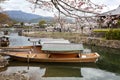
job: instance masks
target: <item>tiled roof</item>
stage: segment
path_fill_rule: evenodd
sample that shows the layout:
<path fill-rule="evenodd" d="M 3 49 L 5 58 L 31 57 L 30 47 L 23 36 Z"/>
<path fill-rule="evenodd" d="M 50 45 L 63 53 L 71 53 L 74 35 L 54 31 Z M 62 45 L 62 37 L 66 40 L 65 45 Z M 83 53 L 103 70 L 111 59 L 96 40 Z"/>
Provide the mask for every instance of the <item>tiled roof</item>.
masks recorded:
<path fill-rule="evenodd" d="M 111 15 L 120 15 L 120 4 L 119 7 L 113 10 L 111 10 L 107 12 L 100 14 L 100 16 L 104 16 Z"/>

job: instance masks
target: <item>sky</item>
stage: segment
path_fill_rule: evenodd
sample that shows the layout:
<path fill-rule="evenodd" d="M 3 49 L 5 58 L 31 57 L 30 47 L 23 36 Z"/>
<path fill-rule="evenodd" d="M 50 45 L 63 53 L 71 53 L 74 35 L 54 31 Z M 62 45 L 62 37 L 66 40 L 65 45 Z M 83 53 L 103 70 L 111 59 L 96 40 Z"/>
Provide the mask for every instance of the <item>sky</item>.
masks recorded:
<path fill-rule="evenodd" d="M 51 11 L 51 13 L 47 11 L 39 9 L 35 9 L 35 12 L 34 9 L 31 8 L 31 6 L 35 6 L 34 5 L 25 0 L 8 0 L 4 2 L 5 3 L 0 4 L 1 7 L 2 5 L 3 10 L 20 10 L 24 12 L 31 13 L 44 16 L 53 16 L 54 15 Z"/>
<path fill-rule="evenodd" d="M 2 6 L 4 10 L 20 10 L 24 12 L 31 13 L 44 16 L 53 16 L 55 15 L 51 12 L 45 11 L 40 9 L 36 9 L 34 12 L 33 9 L 30 7 L 34 5 L 30 3 L 25 0 L 8 0 L 4 2 L 5 3 L 0 4 L 0 6 Z M 99 4 L 105 4 L 107 7 L 104 8 L 102 12 L 104 12 L 117 8 L 120 4 L 120 0 L 90 0 L 94 3 Z"/>

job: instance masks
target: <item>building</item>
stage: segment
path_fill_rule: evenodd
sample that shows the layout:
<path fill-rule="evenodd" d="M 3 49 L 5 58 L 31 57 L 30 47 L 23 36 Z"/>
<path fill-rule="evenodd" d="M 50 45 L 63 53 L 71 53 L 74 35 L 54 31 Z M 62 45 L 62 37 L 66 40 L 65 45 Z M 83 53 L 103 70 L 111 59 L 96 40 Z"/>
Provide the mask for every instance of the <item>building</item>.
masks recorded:
<path fill-rule="evenodd" d="M 109 28 L 107 27 L 112 28 L 119 28 L 120 26 L 120 4 L 117 8 L 109 11 L 101 14 L 97 16 L 99 16 L 99 18 L 101 25 L 103 28 L 105 27 Z"/>

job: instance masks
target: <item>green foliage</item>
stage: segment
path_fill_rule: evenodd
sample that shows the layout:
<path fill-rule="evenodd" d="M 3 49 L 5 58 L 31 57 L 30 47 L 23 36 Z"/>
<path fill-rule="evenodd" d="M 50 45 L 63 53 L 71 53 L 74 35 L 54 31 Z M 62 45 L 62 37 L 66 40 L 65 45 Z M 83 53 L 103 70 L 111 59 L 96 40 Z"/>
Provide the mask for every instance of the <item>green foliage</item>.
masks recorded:
<path fill-rule="evenodd" d="M 24 26 L 24 22 L 22 22 L 20 23 L 22 27 Z"/>
<path fill-rule="evenodd" d="M 97 37 L 101 37 L 104 38 L 107 31 L 108 33 L 109 29 L 96 29 L 94 30 L 93 31 L 93 35 Z"/>
<path fill-rule="evenodd" d="M 94 34 L 98 34 L 99 32 L 99 35 L 104 35 L 105 38 L 109 40 L 120 40 L 120 28 L 115 29 L 111 29 L 110 28 L 106 29 L 97 29 L 93 30 Z"/>
<path fill-rule="evenodd" d="M 39 25 L 41 28 L 45 28 L 46 26 L 45 27 L 46 21 L 45 20 L 41 20 L 39 21 Z"/>
<path fill-rule="evenodd" d="M 106 33 L 106 39 L 111 40 L 120 40 L 120 29 L 113 29 L 115 30 L 111 29 Z"/>
<path fill-rule="evenodd" d="M 107 32 L 111 29 L 94 29 L 93 32 Z"/>

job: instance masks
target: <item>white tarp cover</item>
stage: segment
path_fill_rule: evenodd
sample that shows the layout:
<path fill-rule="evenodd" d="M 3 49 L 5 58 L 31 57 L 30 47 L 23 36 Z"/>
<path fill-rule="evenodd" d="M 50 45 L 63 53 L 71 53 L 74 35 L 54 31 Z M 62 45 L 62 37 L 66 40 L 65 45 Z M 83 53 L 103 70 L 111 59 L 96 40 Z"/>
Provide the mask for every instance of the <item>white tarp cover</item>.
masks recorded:
<path fill-rule="evenodd" d="M 47 51 L 77 51 L 84 50 L 83 45 L 84 44 L 80 44 L 66 43 L 58 43 L 60 44 L 56 43 L 46 43 L 48 44 L 43 44 L 42 46 L 42 50 Z"/>

